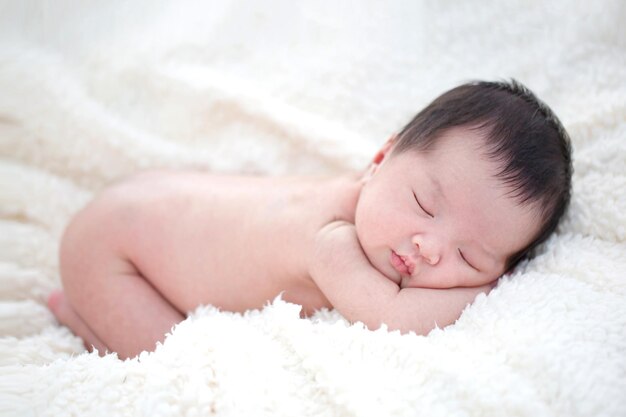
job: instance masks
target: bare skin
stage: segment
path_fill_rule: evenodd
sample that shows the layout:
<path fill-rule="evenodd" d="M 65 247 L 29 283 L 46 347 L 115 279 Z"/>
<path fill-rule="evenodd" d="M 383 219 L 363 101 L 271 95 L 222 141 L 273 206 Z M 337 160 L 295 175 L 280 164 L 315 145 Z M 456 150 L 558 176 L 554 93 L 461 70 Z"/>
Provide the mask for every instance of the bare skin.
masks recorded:
<path fill-rule="evenodd" d="M 69 225 L 62 240 L 61 265 L 64 293 L 56 292 L 49 297 L 49 306 L 59 320 L 85 340 L 86 346 L 116 352 L 122 357 L 130 357 L 143 350 L 153 350 L 156 341 L 162 341 L 165 334 L 200 304 L 211 304 L 225 310 L 238 312 L 261 308 L 281 292 L 284 300 L 302 305 L 302 317 L 308 316 L 321 307 L 332 307 L 307 273 L 307 254 L 312 252 L 315 232 L 335 218 L 354 222 L 354 210 L 360 187 L 355 175 L 336 178 L 290 178 L 222 177 L 199 172 L 163 171 L 140 174 L 106 190 L 78 214 Z"/>
<path fill-rule="evenodd" d="M 132 357 L 145 350 L 151 351 L 170 329 L 199 305 L 211 304 L 224 310 L 238 312 L 261 308 L 281 293 L 284 300 L 302 305 L 302 317 L 310 316 L 317 308 L 335 308 L 350 321 L 361 321 L 373 329 L 385 322 L 390 328 L 427 334 L 435 325 L 444 326 L 455 321 L 464 307 L 482 292 L 488 292 L 504 270 L 505 257 L 530 241 L 535 229 L 535 218 L 509 201 L 490 178 L 494 167 L 463 147 L 453 146 L 442 150 L 441 156 L 457 158 L 451 168 L 431 156 L 392 156 L 394 137 L 377 154 L 366 178 L 359 172 L 331 178 L 290 178 L 221 176 L 189 171 L 159 171 L 142 173 L 106 189 L 74 217 L 68 226 L 61 242 L 60 265 L 64 291 L 52 293 L 48 305 L 59 321 L 100 352 L 117 352 L 120 358 Z M 433 194 L 431 183 L 423 180 L 432 174 L 448 189 L 445 199 Z M 416 191 L 435 216 L 423 214 L 411 190 Z M 407 176 L 416 162 L 426 171 Z M 477 269 L 456 251 L 461 248 Z M 471 210 L 472 218 L 466 218 L 465 206 Z"/>

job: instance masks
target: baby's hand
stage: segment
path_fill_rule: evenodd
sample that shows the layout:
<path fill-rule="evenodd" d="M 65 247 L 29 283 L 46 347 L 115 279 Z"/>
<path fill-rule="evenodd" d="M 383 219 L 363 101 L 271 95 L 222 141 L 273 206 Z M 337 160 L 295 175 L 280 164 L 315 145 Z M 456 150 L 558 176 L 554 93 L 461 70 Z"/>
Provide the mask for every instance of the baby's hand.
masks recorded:
<path fill-rule="evenodd" d="M 464 308 L 481 292 L 487 293 L 495 286 L 496 282 L 477 287 L 461 287 L 442 289 L 412 287 L 402 288 L 391 279 L 383 274 L 370 263 L 362 249 L 353 224 L 343 221 L 334 221 L 321 228 L 317 233 L 309 267 L 310 276 L 333 306 L 350 322 L 360 321 L 373 330 L 379 328 L 382 323 L 386 324 L 390 330 L 399 330 L 403 333 L 410 331 L 425 335 L 436 325 L 443 327 L 457 320 Z"/>
<path fill-rule="evenodd" d="M 357 237 L 356 230 L 354 224 L 340 220 L 328 223 L 317 232 L 314 247 L 313 255 L 310 261 L 309 271 L 313 276 L 319 272 L 325 273 L 332 272 L 336 273 L 351 268 L 355 262 L 362 262 L 366 260 Z"/>

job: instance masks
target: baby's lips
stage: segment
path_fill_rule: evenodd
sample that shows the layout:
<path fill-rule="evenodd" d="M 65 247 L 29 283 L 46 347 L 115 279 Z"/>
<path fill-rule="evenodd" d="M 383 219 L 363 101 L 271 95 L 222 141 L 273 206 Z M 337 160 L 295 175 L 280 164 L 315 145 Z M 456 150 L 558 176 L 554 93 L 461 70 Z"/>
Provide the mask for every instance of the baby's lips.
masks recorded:
<path fill-rule="evenodd" d="M 400 256 L 403 261 L 407 267 L 408 269 L 409 275 L 412 275 L 415 268 L 415 265 L 409 257 L 405 256 Z"/>
<path fill-rule="evenodd" d="M 392 249 L 390 257 L 390 261 L 392 265 L 397 272 L 402 275 L 406 275 L 410 272 L 409 271 L 408 267 L 402 256 L 398 254 L 394 251 Z"/>

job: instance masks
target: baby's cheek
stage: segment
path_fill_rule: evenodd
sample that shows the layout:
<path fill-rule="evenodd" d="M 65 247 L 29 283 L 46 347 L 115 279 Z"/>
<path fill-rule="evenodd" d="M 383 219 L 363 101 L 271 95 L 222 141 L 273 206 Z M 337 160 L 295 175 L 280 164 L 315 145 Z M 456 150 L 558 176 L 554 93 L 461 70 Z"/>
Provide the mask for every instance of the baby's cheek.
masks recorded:
<path fill-rule="evenodd" d="M 372 221 L 369 214 L 366 210 L 361 209 L 362 206 L 358 206 L 355 215 L 355 228 L 357 236 L 361 245 L 364 249 L 368 246 L 371 239 L 371 229 Z"/>
<path fill-rule="evenodd" d="M 380 259 L 377 259 L 376 254 L 379 252 L 375 249 L 380 246 L 377 243 L 378 237 L 375 229 L 371 227 L 372 223 L 365 221 L 365 217 L 356 217 L 355 225 L 356 234 L 364 254 L 370 263 L 372 265 L 378 269 L 380 266 Z"/>
<path fill-rule="evenodd" d="M 361 243 L 364 248 L 370 248 L 379 246 L 385 242 L 389 236 L 387 231 L 390 223 L 389 215 L 382 210 L 381 204 L 366 204 L 370 202 L 366 199 L 361 201 L 357 208 L 355 215 L 355 223 L 357 235 Z"/>
<path fill-rule="evenodd" d="M 379 246 L 388 244 L 389 236 L 388 229 L 393 221 L 393 211 L 387 202 L 388 198 L 384 194 L 372 189 L 364 189 L 361 195 L 355 211 L 355 223 L 357 235 L 362 246 L 369 257 L 368 251 Z"/>

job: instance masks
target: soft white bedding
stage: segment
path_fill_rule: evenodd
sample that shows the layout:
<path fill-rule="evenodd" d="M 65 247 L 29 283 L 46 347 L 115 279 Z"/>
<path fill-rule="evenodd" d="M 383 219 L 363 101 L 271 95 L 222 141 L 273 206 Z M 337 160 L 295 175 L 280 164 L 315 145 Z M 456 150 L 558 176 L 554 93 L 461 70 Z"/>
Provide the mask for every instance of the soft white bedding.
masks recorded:
<path fill-rule="evenodd" d="M 81 3 L 65 1 L 0 2 L 0 415 L 221 416 L 626 416 L 626 104 L 626 7 L 622 1 L 584 2 L 557 1 L 415 2 L 223 2 L 119 1 Z M 71 215 L 104 185 L 145 167 L 197 167 L 214 171 L 277 174 L 331 173 L 364 166 L 384 139 L 439 93 L 469 79 L 494 79 L 513 76 L 530 87 L 556 111 L 570 133 L 575 151 L 574 196 L 566 221 L 535 258 L 465 310 L 456 324 L 422 337 L 351 327 L 334 312 L 322 312 L 312 320 L 299 320 L 299 307 L 277 299 L 264 310 L 238 315 L 203 306 L 179 326 L 155 352 L 127 362 L 85 353 L 80 341 L 57 323 L 45 307 L 45 296 L 60 283 L 56 255 L 60 234 Z"/>

